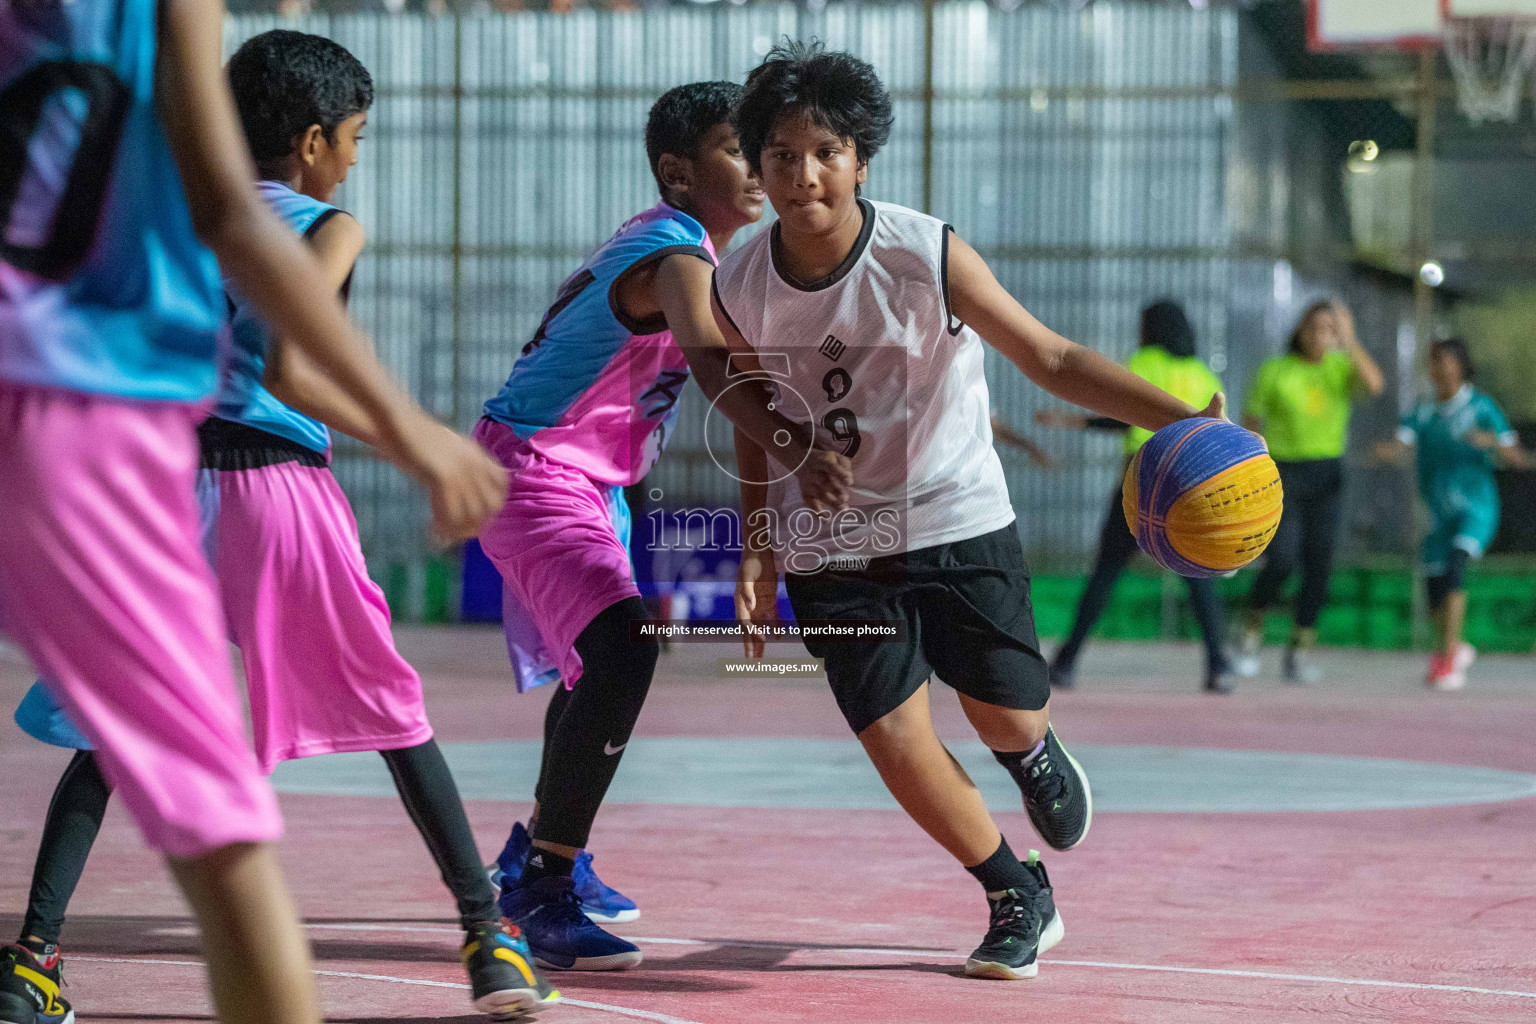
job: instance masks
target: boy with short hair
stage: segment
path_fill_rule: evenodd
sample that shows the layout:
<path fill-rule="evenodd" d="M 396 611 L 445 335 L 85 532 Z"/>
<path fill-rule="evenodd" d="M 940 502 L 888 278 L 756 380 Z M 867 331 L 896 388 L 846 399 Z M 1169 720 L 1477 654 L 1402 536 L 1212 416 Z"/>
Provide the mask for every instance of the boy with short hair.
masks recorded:
<path fill-rule="evenodd" d="M 723 259 L 715 274 L 715 311 L 728 343 L 783 360 L 789 371 L 774 386 L 808 400 L 811 416 L 851 461 L 853 505 L 832 516 L 810 516 L 796 482 L 768 473 L 762 445 L 737 432 L 746 542 L 737 589 L 738 615 L 751 626 L 771 616 L 781 563 L 797 620 L 895 620 L 906 632 L 895 641 L 806 641 L 812 654 L 822 658 L 839 706 L 893 794 L 915 820 L 980 881 L 991 906 L 991 927 L 965 967 L 972 977 L 1025 978 L 1037 974 L 1036 957 L 1064 934 L 1048 877 L 1033 851 L 1021 862 L 998 830 L 974 785 L 936 736 L 929 717 L 927 679 L 934 672 L 957 690 L 968 719 L 1020 787 L 1033 825 L 1053 848 L 1066 850 L 1083 841 L 1092 819 L 1088 779 L 1049 727 L 1049 680 L 1030 613 L 1029 582 L 990 429 L 981 342 L 987 340 L 1047 391 L 1132 425 L 1154 430 L 1191 415 L 1222 415 L 1219 394 L 1204 413 L 1042 326 L 1001 288 L 979 256 L 938 218 L 860 197 L 870 161 L 890 133 L 893 106 L 871 65 L 848 54 L 785 42 L 750 75 L 732 120 L 780 220 Z"/>
<path fill-rule="evenodd" d="M 847 467 L 836 453 L 812 451 L 807 430 L 772 410 L 767 392 L 756 381 L 729 381 L 728 356 L 709 309 L 709 283 L 716 256 L 739 229 L 759 219 L 763 196 L 727 119 L 740 87 L 724 81 L 682 85 L 662 95 L 649 114 L 645 141 L 662 202 L 629 220 L 567 279 L 499 394 L 488 402 L 475 436 L 510 472 L 508 504 L 481 535 L 482 547 L 505 579 L 504 622 L 515 675 L 521 690 L 560 678 L 546 717 L 544 751 L 530 837 L 517 825 L 499 864 L 502 910 L 523 930 L 540 965 L 575 970 L 619 970 L 641 962 L 638 947 L 603 930 L 581 911 L 585 897 L 572 874 L 583 864 L 585 889 L 598 885 L 583 857 L 591 827 L 644 703 L 660 649 L 655 640 L 631 640 L 630 621 L 648 617 L 635 583 L 626 544 L 629 518 L 621 487 L 639 481 L 660 456 L 677 413 L 676 402 L 692 371 L 708 397 L 768 446 L 777 433 L 808 494 L 832 504 L 842 500 Z"/>
<path fill-rule="evenodd" d="M 367 576 L 351 510 L 329 470 L 330 437 L 325 425 L 280 400 L 273 391 L 370 440 L 379 436 L 373 418 L 274 332 L 236 285 L 229 284 L 232 343 L 212 416 L 199 427 L 202 469 L 199 482 L 209 552 L 233 636 L 244 657 L 260 769 L 268 773 L 279 760 L 345 750 L 382 750 L 406 805 L 457 900 L 466 935 L 464 958 L 476 1007 L 495 1015 L 540 1008 L 558 999 L 528 963 L 526 946 L 502 928 L 457 791 L 425 716 L 420 679 L 393 647 L 383 595 Z M 351 54 L 328 38 L 275 30 L 247 40 L 228 65 L 236 106 L 262 179 L 257 186 L 273 210 L 315 250 L 326 285 L 344 294 L 364 238 L 360 225 L 328 202 L 352 165 L 373 95 L 372 79 Z M 49 809 L 21 939 L 0 965 L 0 1022 L 26 1024 L 68 1017 L 69 1005 L 56 993 L 60 967 L 57 943 L 67 905 L 100 824 L 111 789 L 85 739 L 44 689 L 36 686 L 18 711 L 18 723 L 39 739 L 80 750 L 63 775 Z"/>
<path fill-rule="evenodd" d="M 214 584 L 198 542 L 194 408 L 214 387 L 213 352 L 224 304 L 211 248 L 264 312 L 373 420 L 381 450 L 431 491 L 435 522 L 444 535 L 464 536 L 500 504 L 504 475 L 403 397 L 316 275 L 314 262 L 259 199 L 220 67 L 223 4 L 214 0 L 39 0 L 0 5 L 0 109 L 19 122 L 0 139 L 0 161 L 17 172 L 0 192 L 0 207 L 11 220 L 0 259 L 0 502 L 0 619 L 37 666 L 55 681 L 72 715 L 101 750 L 102 763 L 150 844 L 163 853 L 200 926 L 213 1001 L 220 1019 L 239 1024 L 319 1024 L 320 1012 L 306 944 L 270 845 L 282 832 L 277 803 L 245 742 Z M 47 101 L 64 90 L 87 104 Z"/>

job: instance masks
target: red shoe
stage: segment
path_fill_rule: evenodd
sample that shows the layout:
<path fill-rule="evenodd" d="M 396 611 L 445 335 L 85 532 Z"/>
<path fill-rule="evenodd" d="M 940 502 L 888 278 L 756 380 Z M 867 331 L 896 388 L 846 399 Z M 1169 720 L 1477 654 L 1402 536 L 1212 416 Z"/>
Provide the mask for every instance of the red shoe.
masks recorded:
<path fill-rule="evenodd" d="M 1456 659 L 1446 657 L 1441 653 L 1431 655 L 1426 681 L 1428 687 L 1437 691 L 1450 691 L 1462 689 L 1466 682 L 1465 670 L 1457 667 Z"/>

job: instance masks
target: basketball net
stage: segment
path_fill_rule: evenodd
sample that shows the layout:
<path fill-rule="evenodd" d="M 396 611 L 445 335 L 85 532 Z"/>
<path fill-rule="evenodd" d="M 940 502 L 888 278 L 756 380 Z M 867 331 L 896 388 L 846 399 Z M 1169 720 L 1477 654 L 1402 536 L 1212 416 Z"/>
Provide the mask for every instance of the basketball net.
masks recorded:
<path fill-rule="evenodd" d="M 1446 19 L 1444 33 L 1444 51 L 1456 81 L 1459 108 L 1472 122 L 1495 121 L 1511 122 L 1517 119 L 1525 86 L 1536 63 L 1536 20 L 1509 18 L 1453 18 Z"/>

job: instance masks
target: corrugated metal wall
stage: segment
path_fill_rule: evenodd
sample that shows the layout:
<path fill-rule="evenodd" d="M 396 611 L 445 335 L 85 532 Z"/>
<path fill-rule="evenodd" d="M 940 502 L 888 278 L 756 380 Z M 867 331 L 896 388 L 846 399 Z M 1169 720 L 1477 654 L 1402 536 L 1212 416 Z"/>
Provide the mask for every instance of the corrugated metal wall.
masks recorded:
<path fill-rule="evenodd" d="M 1186 302 L 1211 362 L 1226 366 L 1232 274 L 1226 196 L 1237 69 L 1237 15 L 1230 9 L 1102 2 L 1082 11 L 1036 5 L 1005 13 L 976 2 L 938 5 L 932 25 L 932 135 L 925 138 L 925 53 L 929 38 L 922 5 L 830 5 L 817 13 L 785 4 L 661 11 L 639 15 L 593 12 L 430 19 L 406 17 L 231 18 L 225 32 L 229 46 L 277 24 L 327 34 L 352 50 L 373 73 L 379 90 L 359 164 L 337 199 L 370 231 L 352 294 L 354 312 L 376 340 L 384 357 L 428 408 L 467 429 L 504 378 L 564 275 L 626 217 L 656 200 L 642 145 L 642 122 L 653 98 L 673 84 L 708 78 L 741 79 L 779 36 L 814 37 L 872 60 L 898 101 L 895 136 L 873 164 L 867 195 L 916 207 L 928 203 L 987 258 L 1002 282 L 1042 321 L 1119 359 L 1134 346 L 1137 311 L 1150 298 L 1169 294 Z M 1003 459 L 1026 539 L 1037 559 L 1079 566 L 1093 543 L 1119 461 L 1115 439 L 1041 433 L 1030 419 L 1051 400 L 991 353 L 988 372 L 999 414 L 1047 443 L 1063 466 L 1040 471 L 1007 451 Z M 336 469 L 354 503 L 371 560 L 416 563 L 426 557 L 423 502 L 397 472 L 343 446 Z M 703 452 L 703 396 L 690 388 L 674 445 L 647 484 L 664 488 L 668 502 L 735 504 L 735 488 Z"/>

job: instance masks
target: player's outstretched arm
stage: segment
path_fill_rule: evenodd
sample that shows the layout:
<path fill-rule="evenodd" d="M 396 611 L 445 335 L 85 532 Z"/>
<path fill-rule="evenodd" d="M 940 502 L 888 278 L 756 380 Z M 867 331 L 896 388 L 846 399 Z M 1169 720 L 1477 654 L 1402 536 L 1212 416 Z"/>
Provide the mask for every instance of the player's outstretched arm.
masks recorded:
<path fill-rule="evenodd" d="M 268 353 L 264 385 L 281 401 L 337 430 L 374 447 L 379 447 L 380 433 L 372 415 L 330 379 L 304 350 L 279 333 L 274 337 Z M 366 239 L 363 227 L 349 215 L 338 212 L 306 239 L 324 274 L 325 285 L 338 294 L 352 273 Z"/>
<path fill-rule="evenodd" d="M 1008 422 L 994 414 L 989 419 L 995 440 L 1024 451 L 1032 463 L 1043 468 L 1054 468 L 1054 460 L 1044 448 L 1012 427 Z"/>
<path fill-rule="evenodd" d="M 713 267 L 694 255 L 673 255 L 658 264 L 653 287 L 654 297 L 706 398 L 764 452 L 774 452 L 774 458 L 797 475 L 806 504 L 815 511 L 845 509 L 852 480 L 851 466 L 846 456 L 814 447 L 814 427 L 794 422 L 772 408 L 773 394 L 760 378 L 745 377 L 730 378 L 731 351 L 750 352 L 750 348 L 725 315 L 715 312 L 711 286 Z"/>
<path fill-rule="evenodd" d="M 1204 410 L 1197 409 L 1151 384 L 1098 353 L 1074 343 L 1045 327 L 1003 289 L 979 255 L 959 237 L 951 236 L 948 263 L 950 301 L 953 314 L 1016 365 L 1031 380 L 1057 397 L 1129 424 L 1155 431 L 1180 419 L 1201 415 L 1219 417 L 1225 414 L 1225 398 L 1219 392 Z"/>
<path fill-rule="evenodd" d="M 254 300 L 277 330 L 306 352 L 376 423 L 380 451 L 429 489 L 437 532 L 449 538 L 471 537 L 505 499 L 506 473 L 470 441 L 446 430 L 408 400 L 381 366 L 367 343 L 350 325 L 335 294 L 298 238 L 270 211 L 254 189 L 254 173 L 219 61 L 224 4 L 218 0 L 163 0 L 157 67 L 157 102 L 182 177 L 198 237 L 217 253 L 224 271 Z"/>

